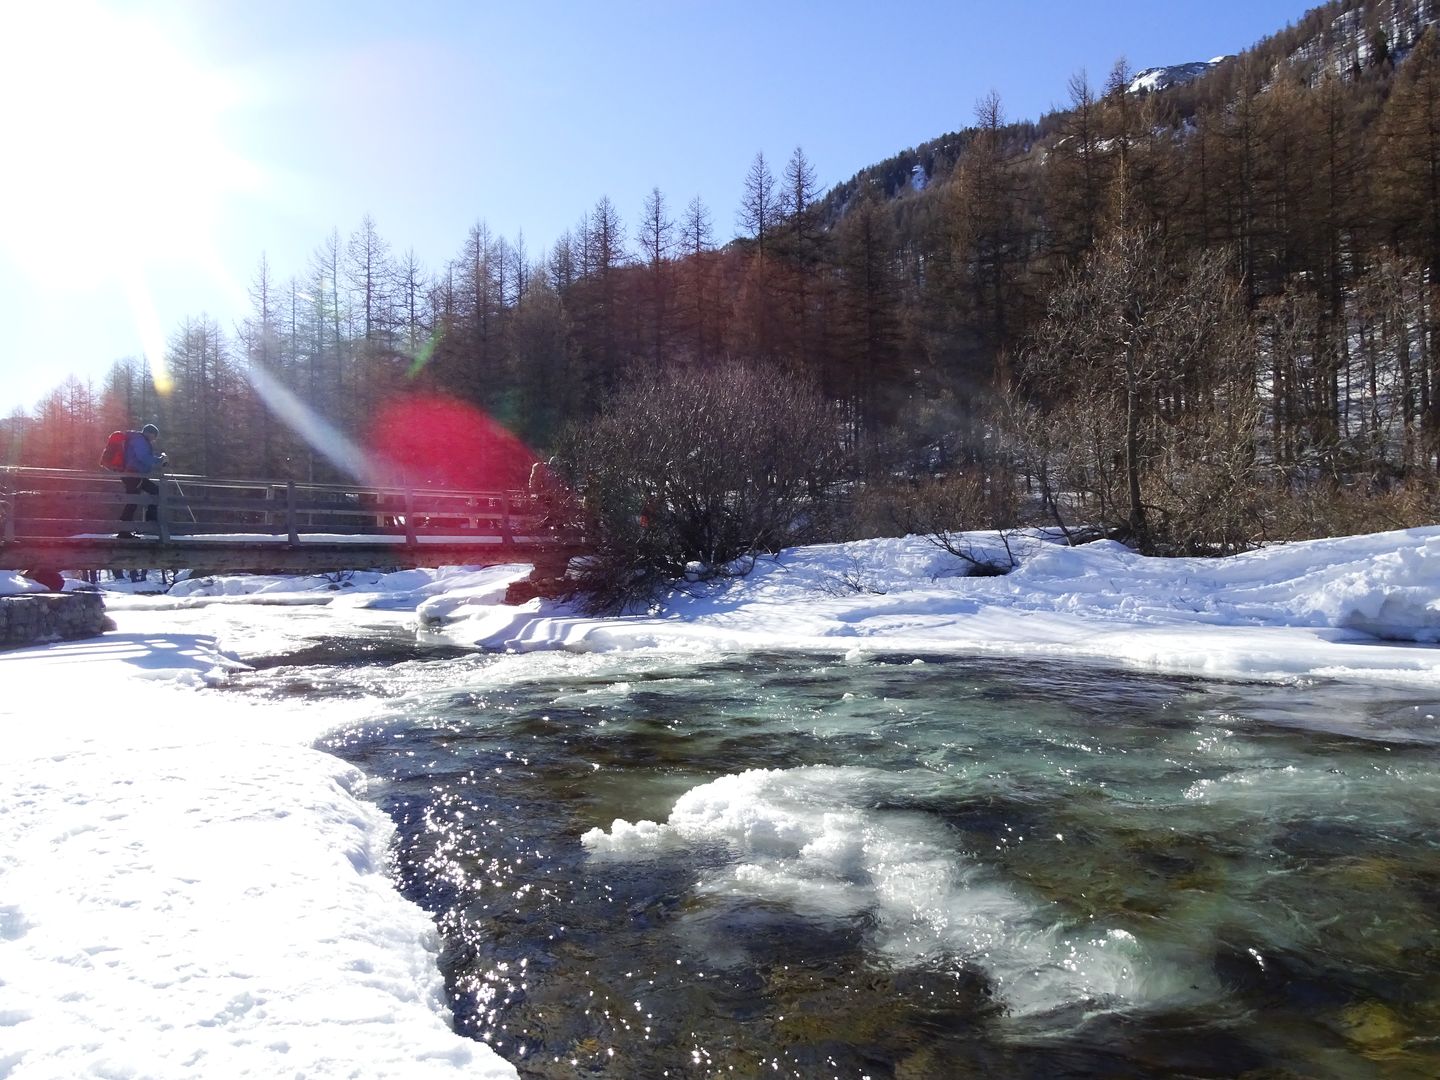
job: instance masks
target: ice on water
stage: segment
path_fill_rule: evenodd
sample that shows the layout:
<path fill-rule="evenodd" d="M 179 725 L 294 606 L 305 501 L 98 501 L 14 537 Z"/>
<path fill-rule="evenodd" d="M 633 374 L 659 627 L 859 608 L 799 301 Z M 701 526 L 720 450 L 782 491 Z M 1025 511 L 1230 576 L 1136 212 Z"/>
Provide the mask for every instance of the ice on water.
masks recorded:
<path fill-rule="evenodd" d="M 813 766 L 782 770 L 752 770 L 698 786 L 679 798 L 667 822 L 616 820 L 609 830 L 591 829 L 581 840 L 595 859 L 627 859 L 678 849 L 724 845 L 732 861 L 698 881 L 698 891 L 781 903 L 815 920 L 845 920 L 865 915 L 874 929 L 869 944 L 878 958 L 903 967 L 954 963 L 982 970 L 1012 1016 L 1031 1016 L 1069 1008 L 1143 1007 L 1191 994 L 1209 975 L 1177 968 L 1177 959 L 1119 927 L 1066 926 L 1052 904 L 1026 895 L 956 849 L 953 836 L 931 818 L 909 811 L 870 809 L 904 794 L 909 776 L 861 767 Z"/>

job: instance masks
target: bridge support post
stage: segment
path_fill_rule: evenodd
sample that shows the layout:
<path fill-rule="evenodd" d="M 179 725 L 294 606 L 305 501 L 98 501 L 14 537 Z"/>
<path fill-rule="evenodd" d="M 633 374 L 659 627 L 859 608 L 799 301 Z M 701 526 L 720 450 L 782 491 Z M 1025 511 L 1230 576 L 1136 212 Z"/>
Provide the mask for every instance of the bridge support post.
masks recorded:
<path fill-rule="evenodd" d="M 403 490 L 403 505 L 405 513 L 405 542 L 407 546 L 414 547 L 417 542 L 416 537 L 415 518 L 412 491 L 408 484 Z"/>
<path fill-rule="evenodd" d="M 286 525 L 288 542 L 292 545 L 297 545 L 299 541 L 296 507 L 296 495 L 295 484 L 293 480 L 286 480 Z"/>
<path fill-rule="evenodd" d="M 161 543 L 168 543 L 170 539 L 169 509 L 166 498 L 167 482 L 163 474 L 156 485 L 157 493 L 154 497 L 156 505 L 156 522 L 158 533 L 158 538 Z"/>

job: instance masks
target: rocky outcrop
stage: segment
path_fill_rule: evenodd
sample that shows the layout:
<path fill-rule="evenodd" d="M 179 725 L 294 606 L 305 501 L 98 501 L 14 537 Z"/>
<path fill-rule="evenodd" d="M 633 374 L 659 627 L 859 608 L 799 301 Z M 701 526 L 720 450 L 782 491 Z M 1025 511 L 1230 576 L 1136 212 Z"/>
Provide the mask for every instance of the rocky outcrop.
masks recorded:
<path fill-rule="evenodd" d="M 51 641 L 92 637 L 115 628 L 113 621 L 106 615 L 102 595 L 97 592 L 72 592 L 68 593 L 34 593 L 0 596 L 0 649 Z"/>
<path fill-rule="evenodd" d="M 563 599 L 572 596 L 575 591 L 575 582 L 567 577 L 568 558 L 557 561 L 537 559 L 533 564 L 531 573 L 527 577 L 510 583 L 507 588 L 502 602 L 507 605 L 521 605 L 536 597 L 546 599 Z"/>

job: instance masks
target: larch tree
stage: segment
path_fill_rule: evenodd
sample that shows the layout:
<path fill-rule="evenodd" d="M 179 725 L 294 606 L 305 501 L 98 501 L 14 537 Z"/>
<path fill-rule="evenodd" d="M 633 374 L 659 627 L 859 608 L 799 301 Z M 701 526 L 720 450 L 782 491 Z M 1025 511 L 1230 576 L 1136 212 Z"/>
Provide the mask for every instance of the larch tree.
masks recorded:
<path fill-rule="evenodd" d="M 737 216 L 737 224 L 743 233 L 753 239 L 756 254 L 762 257 L 781 216 L 781 203 L 776 181 L 762 152 L 757 152 L 746 175 L 741 202 Z"/>
<path fill-rule="evenodd" d="M 419 354 L 421 347 L 429 341 L 432 327 L 428 318 L 428 308 L 425 298 L 432 284 L 413 248 L 408 248 L 395 267 L 397 294 L 397 306 L 403 325 L 401 345 L 406 356 L 413 366 Z"/>
<path fill-rule="evenodd" d="M 382 342 L 388 337 L 392 325 L 391 312 L 394 273 L 388 243 L 379 234 L 372 216 L 365 214 L 359 228 L 348 238 L 343 269 L 345 280 L 355 300 L 354 306 L 360 318 L 360 335 L 367 344 Z"/>
<path fill-rule="evenodd" d="M 1440 33 L 1433 25 L 1424 32 L 1400 71 L 1381 119 L 1377 185 L 1382 201 L 1382 217 L 1397 248 L 1420 259 L 1432 288 L 1440 279 Z M 1425 336 L 1429 387 L 1440 388 L 1440 322 L 1435 321 L 1438 305 L 1431 303 Z M 1440 392 L 1431 392 L 1423 424 L 1428 451 L 1440 458 Z"/>
<path fill-rule="evenodd" d="M 621 216 L 608 196 L 601 196 L 588 218 L 580 241 L 581 277 L 570 290 L 570 305 L 585 378 L 596 391 L 605 392 L 618 383 L 626 353 L 622 334 L 626 315 L 621 309 L 622 292 L 621 271 L 629 258 Z"/>
<path fill-rule="evenodd" d="M 502 352 L 500 336 L 502 309 L 501 292 L 496 273 L 499 260 L 496 239 L 483 219 L 471 227 L 457 267 L 457 278 L 464 284 L 457 297 L 461 304 L 455 344 L 459 352 L 450 366 L 450 375 L 459 381 L 453 388 L 465 399 L 476 404 L 488 403 L 494 398 L 500 381 Z"/>
<path fill-rule="evenodd" d="M 502 301 L 509 307 L 514 308 L 522 304 L 530 286 L 534 271 L 528 252 L 523 229 L 517 233 L 515 241 L 507 246 L 507 271 L 506 278 L 509 287 Z"/>
<path fill-rule="evenodd" d="M 976 326 L 992 356 L 1007 347 L 1012 337 L 1012 309 L 1018 300 L 1017 273 L 1025 243 L 1021 224 L 1023 188 L 1009 163 L 1003 143 L 1005 119 L 999 97 L 992 93 L 976 104 L 977 125 L 968 149 L 943 192 L 945 262 L 951 267 L 948 289 L 969 291 Z"/>
<path fill-rule="evenodd" d="M 246 368 L 257 367 L 270 377 L 280 377 L 281 337 L 278 322 L 280 315 L 279 298 L 268 259 L 263 253 L 250 284 L 251 315 L 239 327 L 238 336 Z M 282 476 L 280 465 L 286 455 L 282 447 L 287 443 L 286 435 L 278 426 L 274 413 L 269 408 L 261 408 L 256 411 L 251 428 L 256 433 L 255 450 L 259 466 L 266 476 Z"/>
<path fill-rule="evenodd" d="M 579 273 L 574 256 L 575 245 L 571 232 L 567 229 L 555 241 L 545 262 L 545 273 L 550 286 L 557 294 L 564 295 L 575 282 Z"/>
<path fill-rule="evenodd" d="M 251 397 L 235 367 L 228 344 L 215 321 L 207 316 L 187 319 L 170 340 L 167 350 L 167 365 L 174 380 L 174 405 L 167 420 L 169 431 L 162 426 L 167 451 L 179 470 L 214 476 L 232 474 L 243 455 L 242 441 L 248 438 L 245 421 Z M 245 464 L 254 468 L 257 463 L 248 460 Z"/>
<path fill-rule="evenodd" d="M 343 248 L 338 229 L 332 231 L 312 253 L 305 293 L 307 302 L 306 392 L 301 395 L 311 407 L 335 423 L 344 425 L 353 381 L 349 360 L 349 339 L 346 332 L 349 325 L 348 290 L 342 291 L 343 275 Z"/>
<path fill-rule="evenodd" d="M 1062 117 L 1060 131 L 1051 151 L 1051 160 L 1045 173 L 1047 206 L 1054 236 L 1053 245 L 1064 264 L 1073 264 L 1091 247 L 1097 232 L 1106 183 L 1106 163 L 1098 98 L 1083 71 L 1071 76 L 1068 85 L 1070 108 Z"/>
<path fill-rule="evenodd" d="M 581 397 L 584 391 L 576 372 L 575 353 L 568 315 L 560 295 L 545 276 L 538 274 L 514 313 L 513 346 L 515 350 L 518 432 L 528 445 L 535 448 L 552 447 L 562 423 L 585 412 Z"/>
<path fill-rule="evenodd" d="M 850 442 L 853 446 L 875 448 L 882 427 L 891 417 L 892 395 L 904 395 L 903 387 L 898 385 L 900 328 L 900 287 L 894 225 L 888 208 L 871 195 L 852 206 L 841 223 L 837 239 L 842 317 L 840 363 L 833 367 L 827 385 L 832 395 L 848 404 Z"/>
<path fill-rule="evenodd" d="M 636 239 L 645 270 L 644 286 L 641 297 L 643 331 L 647 339 L 645 354 L 650 365 L 657 370 L 662 367 L 668 354 L 672 334 L 673 280 L 673 255 L 676 248 L 675 222 L 669 217 L 663 193 L 655 186 L 644 200 Z"/>
<path fill-rule="evenodd" d="M 781 280 L 786 294 L 788 319 L 795 357 L 802 369 L 808 370 L 813 366 L 816 349 L 813 304 L 815 298 L 817 271 L 823 255 L 823 235 L 816 211 L 816 203 L 822 193 L 814 168 L 801 147 L 797 146 L 786 164 L 778 196 L 780 218 L 783 223 L 778 242 L 785 264 L 785 272 Z"/>
<path fill-rule="evenodd" d="M 694 360 L 703 363 L 713 359 L 717 352 L 720 333 L 715 321 L 718 305 L 718 289 L 714 282 L 712 265 L 715 245 L 711 214 L 698 194 L 689 201 L 679 225 L 677 247 L 680 257 L 678 285 L 682 332 L 686 348 Z"/>

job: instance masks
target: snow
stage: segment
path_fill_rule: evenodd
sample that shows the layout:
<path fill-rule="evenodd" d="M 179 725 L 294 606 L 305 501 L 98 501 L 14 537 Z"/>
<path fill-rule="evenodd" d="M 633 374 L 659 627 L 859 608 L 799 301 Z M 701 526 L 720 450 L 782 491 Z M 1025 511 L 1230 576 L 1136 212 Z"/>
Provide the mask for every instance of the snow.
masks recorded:
<path fill-rule="evenodd" d="M 874 922 L 879 949 L 896 965 L 910 967 L 948 955 L 979 956 L 996 992 L 1012 1016 L 1034 1016 L 1086 998 L 1175 1003 L 1198 992 L 1195 973 L 1171 962 L 1141 963 L 1137 940 L 1124 930 L 1073 935 L 1051 925 L 1016 934 L 1015 927 L 1033 923 L 1034 903 L 988 875 L 978 862 L 957 854 L 946 826 L 930 818 L 869 809 L 893 801 L 896 776 L 882 770 L 812 766 L 781 770 L 751 770 L 703 784 L 679 797 L 667 823 L 615 821 L 610 831 L 592 829 L 581 838 L 591 857 L 623 859 L 669 847 L 714 848 L 718 843 L 738 854 L 737 861 L 702 880 L 701 891 L 721 895 L 738 893 L 831 919 L 863 918 Z M 850 806 L 837 811 L 835 797 L 844 791 Z M 918 932 L 916 913 L 930 933 Z"/>
<path fill-rule="evenodd" d="M 649 614 L 593 618 L 553 601 L 504 606 L 504 588 L 529 567 L 451 568 L 329 578 L 214 577 L 181 581 L 165 595 L 139 595 L 148 583 L 107 585 L 107 609 L 119 628 L 95 639 L 0 652 L 0 1024 L 0 1077 L 502 1077 L 516 1075 L 493 1051 L 450 1030 L 430 919 L 393 889 L 385 866 L 391 823 L 364 795 L 372 779 L 312 747 L 322 733 L 363 716 L 366 701 L 264 702 L 212 693 L 250 656 L 283 652 L 311 633 L 400 626 L 435 640 L 503 651 L 803 649 L 846 658 L 972 654 L 1085 661 L 1144 670 L 1283 682 L 1328 678 L 1440 690 L 1440 527 L 1274 546 L 1224 560 L 1152 560 L 1108 541 L 1071 549 L 1036 537 L 1011 539 L 1020 566 L 1005 577 L 967 577 L 959 559 L 915 537 L 815 546 L 761 561 L 749 576 L 673 594 Z M 620 821 L 583 839 L 594 859 L 722 835 L 745 847 L 746 888 L 789 902 L 871 912 L 900 926 L 908 909 L 936 912 L 935 948 L 979 948 L 1022 902 L 1001 883 L 944 866 L 942 837 L 889 834 L 862 804 L 838 812 L 819 797 L 834 781 L 819 767 L 718 778 L 685 794 L 666 823 Z M 1111 937 L 1075 942 L 1055 937 L 992 955 L 992 972 L 1020 1013 L 1078 993 L 1125 991 L 1133 942 Z M 1022 985 L 1010 975 L 1034 967 L 1033 954 L 1084 948 L 1087 985 Z M 18 574 L 0 570 L 0 593 L 32 589 Z M 994 535 L 969 537 L 976 553 L 1002 551 Z M 1180 984 L 1146 989 L 1156 999 L 1192 992 Z M 898 932 L 889 945 L 899 953 L 915 944 Z"/>
<path fill-rule="evenodd" d="M 43 592 L 48 591 L 45 586 L 22 576 L 18 571 L 0 570 L 0 595 L 13 595 L 28 592 Z"/>
<path fill-rule="evenodd" d="M 6 732 L 0 772 L 0 1075 L 15 1080 L 70 1077 L 509 1077 L 514 1071 L 486 1047 L 453 1034 L 446 1021 L 432 922 L 394 890 L 385 869 L 389 819 L 362 798 L 366 780 L 357 770 L 307 745 L 321 732 L 305 726 L 305 712 L 195 693 L 235 667 L 206 636 L 121 630 L 98 639 L 0 654 L 0 721 Z"/>
<path fill-rule="evenodd" d="M 801 549 L 759 564 L 751 575 L 720 587 L 672 597 L 656 614 L 622 619 L 589 619 L 534 603 L 527 609 L 480 607 L 458 611 L 443 631 L 452 641 L 494 649 L 781 648 L 826 652 L 974 653 L 1090 661 L 1154 671 L 1239 679 L 1353 678 L 1397 684 L 1440 686 L 1440 560 L 1440 527 L 1269 547 L 1223 560 L 1146 558 L 1110 541 L 1073 548 L 1032 539 L 1018 545 L 1019 569 L 1000 577 L 964 577 L 960 560 L 918 537 L 861 541 Z M 990 540 L 975 538 L 977 553 Z"/>
<path fill-rule="evenodd" d="M 1191 82 L 1207 73 L 1211 68 L 1228 58 L 1220 55 L 1208 61 L 1199 61 L 1167 66 L 1148 68 L 1137 73 L 1132 79 L 1127 89 L 1131 93 L 1146 93 L 1168 89 L 1173 86 Z"/>

